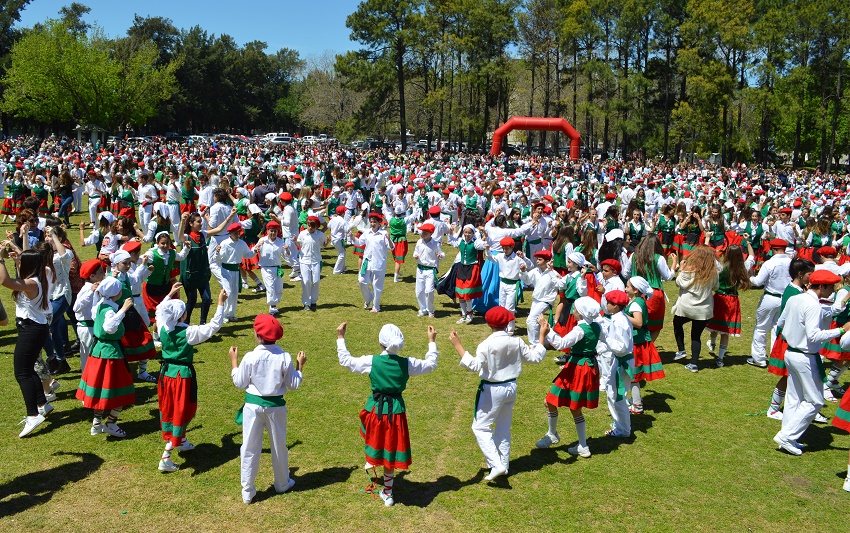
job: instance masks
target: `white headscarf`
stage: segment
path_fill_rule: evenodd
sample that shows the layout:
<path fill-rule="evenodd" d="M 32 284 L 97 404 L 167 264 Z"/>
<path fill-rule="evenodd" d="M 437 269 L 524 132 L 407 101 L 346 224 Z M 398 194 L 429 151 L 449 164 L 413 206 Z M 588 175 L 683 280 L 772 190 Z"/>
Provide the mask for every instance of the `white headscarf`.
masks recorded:
<path fill-rule="evenodd" d="M 180 320 L 186 309 L 185 303 L 178 299 L 169 299 L 160 303 L 156 309 L 156 323 L 170 333 Z"/>
<path fill-rule="evenodd" d="M 580 268 L 586 266 L 586 260 L 583 254 L 577 252 L 573 252 L 568 255 L 568 260 L 569 260 L 577 264 Z"/>
<path fill-rule="evenodd" d="M 130 259 L 130 253 L 122 249 L 120 249 L 110 255 L 109 258 L 113 265 L 115 265 L 125 260 Z"/>
<path fill-rule="evenodd" d="M 633 287 L 648 298 L 652 297 L 654 290 L 650 286 L 647 280 L 640 276 L 632 276 L 629 280 Z"/>
<path fill-rule="evenodd" d="M 110 224 L 115 221 L 115 217 L 114 214 L 108 211 L 103 211 L 105 212 L 100 213 L 98 217 L 106 219 Z"/>
<path fill-rule="evenodd" d="M 613 229 L 605 234 L 605 242 L 611 242 L 617 239 L 624 239 L 625 237 L 624 232 L 620 229 Z"/>
<path fill-rule="evenodd" d="M 161 231 L 157 233 L 154 238 L 154 242 L 158 242 L 161 236 L 170 236 L 170 232 L 168 231 Z"/>
<path fill-rule="evenodd" d="M 400 329 L 393 324 L 385 324 L 381 329 L 379 333 L 379 344 L 384 347 L 387 352 L 391 354 L 396 354 L 404 347 L 404 338 Z"/>
<path fill-rule="evenodd" d="M 588 322 L 592 322 L 600 316 L 601 310 L 600 304 L 590 297 L 587 296 L 581 297 L 574 301 L 574 309 Z"/>
<path fill-rule="evenodd" d="M 94 307 L 97 307 L 104 302 L 110 303 L 115 296 L 121 293 L 122 289 L 122 284 L 118 279 L 110 276 L 105 278 L 100 282 L 96 291 L 100 297 Z"/>

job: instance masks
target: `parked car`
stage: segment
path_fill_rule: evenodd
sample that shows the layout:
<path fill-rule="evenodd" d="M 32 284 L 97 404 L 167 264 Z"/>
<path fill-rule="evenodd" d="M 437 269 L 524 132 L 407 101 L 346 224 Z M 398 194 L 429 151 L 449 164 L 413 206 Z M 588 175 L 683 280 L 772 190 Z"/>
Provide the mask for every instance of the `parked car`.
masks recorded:
<path fill-rule="evenodd" d="M 291 142 L 292 142 L 292 138 L 287 136 L 276 136 L 267 143 L 271 146 L 290 146 Z"/>

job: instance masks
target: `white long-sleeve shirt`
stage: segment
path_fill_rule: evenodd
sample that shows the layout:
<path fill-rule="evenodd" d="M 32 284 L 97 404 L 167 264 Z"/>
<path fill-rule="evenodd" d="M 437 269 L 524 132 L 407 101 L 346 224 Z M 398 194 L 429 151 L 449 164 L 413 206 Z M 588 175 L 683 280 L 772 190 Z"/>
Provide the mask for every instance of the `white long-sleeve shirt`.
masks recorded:
<path fill-rule="evenodd" d="M 321 262 L 321 250 L 326 241 L 325 234 L 317 229 L 312 234 L 308 229 L 304 229 L 298 234 L 297 241 L 300 246 L 300 264 L 309 265 L 317 264 Z"/>
<path fill-rule="evenodd" d="M 493 255 L 490 249 L 484 251 L 486 258 L 499 264 L 499 276 L 506 279 L 515 280 L 519 279 L 521 272 L 520 265 L 524 263 L 529 270 L 533 267 L 531 261 L 524 257 L 520 258 L 516 253 L 513 253 L 507 258 L 504 253 Z"/>
<path fill-rule="evenodd" d="M 222 325 L 223 319 L 224 307 L 219 305 L 216 310 L 212 318 L 208 323 L 201 325 L 188 325 L 179 321 L 175 326 L 186 326 L 186 340 L 189 345 L 196 345 L 205 342 L 218 332 Z M 163 303 L 171 299 L 167 294 L 157 307 Z M 157 316 L 157 324 L 162 324 L 164 321 Z"/>
<path fill-rule="evenodd" d="M 414 248 L 413 256 L 419 265 L 437 268 L 441 259 L 446 257 L 440 248 L 439 242 L 432 238 L 430 241 L 426 242 L 422 239 L 417 242 Z"/>
<path fill-rule="evenodd" d="M 584 338 L 584 332 L 582 328 L 578 327 L 573 327 L 563 338 L 552 330 L 547 333 L 546 338 L 547 342 L 551 345 L 553 349 L 562 350 L 573 346 Z M 579 323 L 589 324 L 586 320 L 582 319 Z M 600 334 L 600 340 L 603 340 L 602 336 Z"/>
<path fill-rule="evenodd" d="M 279 238 L 272 241 L 267 237 L 263 237 L 254 247 L 254 251 L 259 255 L 258 261 L 259 267 L 280 267 L 288 250 L 284 240 Z"/>
<path fill-rule="evenodd" d="M 245 355 L 237 368 L 230 371 L 233 382 L 236 387 L 256 396 L 282 396 L 289 390 L 297 390 L 302 380 L 302 372 L 295 369 L 291 355 L 276 344 L 260 345 Z"/>
<path fill-rule="evenodd" d="M 777 323 L 778 327 L 782 328 L 782 333 L 788 343 L 789 349 L 795 349 L 808 354 L 817 354 L 823 342 L 838 337 L 840 332 L 839 328 L 831 329 L 825 329 L 829 324 L 830 315 L 823 312 L 818 296 L 810 290 L 802 294 L 789 299 Z"/>
<path fill-rule="evenodd" d="M 223 264 L 238 264 L 244 259 L 254 257 L 255 252 L 249 248 L 247 244 L 241 239 L 233 241 L 230 237 L 217 246 L 221 248 L 214 251 L 213 258 L 216 262 Z"/>
<path fill-rule="evenodd" d="M 344 339 L 337 338 L 337 347 L 338 357 L 340 365 L 357 374 L 369 374 L 372 368 L 373 355 L 366 355 L 359 357 L 353 357 L 348 350 Z M 432 372 L 436 369 L 438 361 L 438 350 L 435 342 L 429 342 L 427 351 L 424 359 L 419 359 L 408 356 L 408 372 L 410 377 L 412 377 Z M 382 354 L 388 353 L 385 350 Z"/>
<path fill-rule="evenodd" d="M 95 309 L 94 308 L 94 302 L 96 301 L 96 297 L 95 293 L 92 289 L 93 284 L 89 282 L 86 282 L 77 295 L 77 297 L 74 303 L 73 310 L 78 321 L 89 320 L 94 320 Z"/>
<path fill-rule="evenodd" d="M 533 296 L 533 300 L 552 304 L 558 296 L 558 292 L 563 290 L 565 285 L 565 278 L 561 277 L 557 272 L 551 269 L 546 271 L 541 271 L 539 267 L 521 272 L 520 278 L 525 284 L 534 286 Z"/>
<path fill-rule="evenodd" d="M 352 236 L 352 241 L 355 245 L 364 247 L 363 258 L 368 261 L 367 271 L 381 272 L 386 270 L 387 256 L 393 247 L 388 234 L 385 230 L 372 231 L 371 228 L 358 237 Z"/>
<path fill-rule="evenodd" d="M 787 254 L 779 254 L 772 257 L 765 262 L 761 267 L 757 275 L 750 278 L 751 284 L 756 287 L 763 286 L 765 291 L 780 296 L 783 294 L 785 287 L 791 284 L 792 280 L 790 276 L 789 270 L 791 259 Z"/>
<path fill-rule="evenodd" d="M 633 352 L 633 327 L 627 316 L 623 312 L 619 312 L 609 317 L 601 317 L 595 321 L 601 326 L 601 339 L 597 345 L 597 349 L 600 354 L 610 354 L 618 357 L 622 357 Z"/>
<path fill-rule="evenodd" d="M 329 220 L 328 224 L 328 228 L 330 232 L 330 241 L 333 243 L 344 241 L 350 228 L 350 226 L 343 216 L 336 215 Z"/>
<path fill-rule="evenodd" d="M 539 363 L 546 356 L 546 349 L 541 343 L 530 348 L 522 338 L 513 336 L 504 331 L 495 331 L 479 344 L 474 357 L 466 351 L 460 361 L 461 366 L 478 373 L 480 379 L 492 382 L 500 382 L 516 379 L 521 373 L 523 360 L 532 363 Z"/>
<path fill-rule="evenodd" d="M 104 302 L 112 308 L 107 311 L 104 316 L 104 320 L 101 328 L 108 334 L 114 334 L 118 329 L 125 315 L 124 311 L 120 309 L 115 301 L 108 300 Z"/>

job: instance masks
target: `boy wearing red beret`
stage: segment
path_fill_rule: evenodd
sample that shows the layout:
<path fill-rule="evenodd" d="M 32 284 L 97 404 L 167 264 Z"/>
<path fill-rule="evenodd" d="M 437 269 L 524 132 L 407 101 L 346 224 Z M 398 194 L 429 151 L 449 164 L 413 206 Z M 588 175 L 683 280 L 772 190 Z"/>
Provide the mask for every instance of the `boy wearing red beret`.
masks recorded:
<path fill-rule="evenodd" d="M 245 355 L 238 364 L 238 347 L 230 346 L 229 355 L 232 366 L 231 377 L 236 387 L 246 391 L 245 404 L 240 412 L 243 429 L 243 443 L 240 451 L 242 496 L 244 504 L 250 504 L 256 493 L 255 480 L 259 465 L 264 429 L 268 430 L 274 475 L 274 487 L 277 493 L 284 493 L 296 484 L 289 476 L 288 452 L 286 442 L 287 407 L 283 396 L 289 390 L 296 390 L 302 382 L 302 370 L 307 358 L 302 350 L 294 359 L 276 343 L 283 335 L 283 328 L 277 319 L 267 314 L 257 315 L 254 324 L 254 330 L 257 347 Z"/>
<path fill-rule="evenodd" d="M 85 365 L 94 343 L 93 331 L 95 315 L 95 303 L 97 299 L 95 291 L 100 281 L 106 276 L 102 261 L 96 259 L 84 261 L 80 268 L 80 275 L 86 282 L 78 294 L 73 307 L 77 320 L 77 335 L 80 345 L 80 357 L 81 373 L 85 369 Z"/>
<path fill-rule="evenodd" d="M 243 229 L 239 222 L 233 222 L 226 229 L 230 237 L 224 240 L 213 249 L 213 260 L 220 265 L 222 277 L 226 283 L 222 288 L 227 292 L 227 300 L 224 311 L 224 323 L 236 321 L 236 308 L 240 286 L 240 280 L 239 267 L 243 259 L 254 257 L 255 253 L 240 237 Z"/>

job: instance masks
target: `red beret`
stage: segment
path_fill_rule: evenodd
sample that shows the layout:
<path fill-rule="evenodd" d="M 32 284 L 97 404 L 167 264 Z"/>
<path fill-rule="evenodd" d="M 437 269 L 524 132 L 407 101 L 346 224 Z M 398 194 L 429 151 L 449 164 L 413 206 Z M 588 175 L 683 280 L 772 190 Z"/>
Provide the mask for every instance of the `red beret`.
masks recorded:
<path fill-rule="evenodd" d="M 817 251 L 819 255 L 824 256 L 833 256 L 833 257 L 837 255 L 837 251 L 834 247 L 830 246 L 825 246 L 818 248 L 818 250 Z"/>
<path fill-rule="evenodd" d="M 547 205 L 541 202 L 536 202 L 532 205 L 533 209 L 538 209 L 536 208 L 540 207 L 545 209 L 546 206 Z"/>
<path fill-rule="evenodd" d="M 264 341 L 275 342 L 283 337 L 283 329 L 279 321 L 271 315 L 267 314 L 260 314 L 256 316 L 254 323 L 254 329 L 258 336 Z"/>
<path fill-rule="evenodd" d="M 613 270 L 619 275 L 622 271 L 622 266 L 618 260 L 612 259 L 607 259 L 601 262 L 601 266 L 609 266 Z"/>
<path fill-rule="evenodd" d="M 353 182 L 350 181 L 345 184 L 346 189 L 348 187 L 353 187 L 355 186 L 354 182 Z"/>
<path fill-rule="evenodd" d="M 513 238 L 509 237 L 505 237 L 500 240 L 500 245 L 503 247 L 513 247 L 515 246 L 515 242 Z"/>
<path fill-rule="evenodd" d="M 772 248 L 785 248 L 787 247 L 789 243 L 785 240 L 776 238 L 777 239 L 774 239 L 769 242 L 769 246 Z"/>
<path fill-rule="evenodd" d="M 132 253 L 137 251 L 141 249 L 141 242 L 133 240 L 129 241 L 122 246 L 122 249 L 128 252 L 128 253 Z"/>
<path fill-rule="evenodd" d="M 840 282 L 841 278 L 837 275 L 826 269 L 816 270 L 811 274 L 809 280 L 810 285 L 833 285 Z"/>
<path fill-rule="evenodd" d="M 542 258 L 546 260 L 551 260 L 553 256 L 552 257 L 552 253 L 548 250 L 544 249 L 533 254 L 534 257 L 538 257 Z"/>
<path fill-rule="evenodd" d="M 554 200 L 554 198 L 550 195 L 545 195 L 541 198 L 550 202 L 553 202 Z"/>
<path fill-rule="evenodd" d="M 426 224 L 422 224 L 419 228 L 420 232 L 426 232 L 433 233 L 435 229 L 434 225 L 430 223 L 424 223 Z"/>
<path fill-rule="evenodd" d="M 423 189 L 425 188 L 425 184 L 423 182 L 419 182 L 417 185 L 418 188 Z"/>
<path fill-rule="evenodd" d="M 242 231 L 242 227 L 240 223 L 236 222 L 234 222 L 227 226 L 226 230 L 228 233 L 233 232 L 240 232 Z"/>
<path fill-rule="evenodd" d="M 786 207 L 779 210 L 780 213 L 789 214 L 790 214 L 793 212 L 792 208 Z"/>
<path fill-rule="evenodd" d="M 373 212 L 369 213 L 368 218 L 370 219 L 374 218 L 380 220 L 378 221 L 383 221 L 384 219 L 383 215 L 380 213 L 376 212 Z"/>
<path fill-rule="evenodd" d="M 346 210 L 345 206 L 341 205 L 339 206 L 337 206 L 335 210 L 336 214 L 343 215 L 345 214 Z"/>
<path fill-rule="evenodd" d="M 506 327 L 511 321 L 515 320 L 515 315 L 506 308 L 501 306 L 495 306 L 486 312 L 484 319 L 491 328 L 502 329 Z"/>
<path fill-rule="evenodd" d="M 281 228 L 281 224 L 275 221 L 271 221 L 266 224 L 266 229 L 277 229 L 279 232 Z"/>
<path fill-rule="evenodd" d="M 605 197 L 606 199 L 607 200 L 616 199 L 616 194 L 608 192 Z"/>
<path fill-rule="evenodd" d="M 80 276 L 81 278 L 86 279 L 90 278 L 103 264 L 100 260 L 96 259 L 91 259 L 82 263 L 79 270 Z"/>
<path fill-rule="evenodd" d="M 321 219 L 320 221 L 319 217 L 312 215 L 314 216 L 308 216 L 307 218 L 307 222 L 313 222 L 317 224 L 321 224 Z"/>
<path fill-rule="evenodd" d="M 282 192 L 279 196 L 279 198 L 283 201 L 292 201 L 293 199 L 292 195 L 288 192 Z"/>
<path fill-rule="evenodd" d="M 504 195 L 505 192 L 504 189 L 495 189 L 492 194 L 495 196 L 499 196 Z"/>
<path fill-rule="evenodd" d="M 619 306 L 624 307 L 628 304 L 629 300 L 627 295 L 624 291 L 620 290 L 613 290 L 604 294 L 606 301 L 615 305 Z"/>
<path fill-rule="evenodd" d="M 802 206 L 802 202 L 799 198 L 795 200 L 793 204 L 793 207 L 798 207 Z"/>
<path fill-rule="evenodd" d="M 428 209 L 428 213 L 432 215 L 439 215 L 441 212 L 441 208 L 438 206 L 433 206 Z"/>
<path fill-rule="evenodd" d="M 414 192 L 414 187 L 409 185 L 406 189 L 406 192 L 410 193 Z"/>

